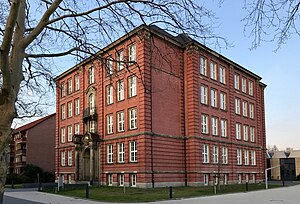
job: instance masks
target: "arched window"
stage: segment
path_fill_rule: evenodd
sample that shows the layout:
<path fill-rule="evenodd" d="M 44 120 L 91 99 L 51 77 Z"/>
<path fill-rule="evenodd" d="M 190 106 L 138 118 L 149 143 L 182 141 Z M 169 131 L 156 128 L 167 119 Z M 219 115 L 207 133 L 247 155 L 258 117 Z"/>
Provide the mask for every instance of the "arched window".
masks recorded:
<path fill-rule="evenodd" d="M 95 112 L 95 97 L 93 93 L 89 95 L 89 103 L 88 101 L 89 104 L 88 105 L 90 110 L 90 114 L 94 114 Z"/>

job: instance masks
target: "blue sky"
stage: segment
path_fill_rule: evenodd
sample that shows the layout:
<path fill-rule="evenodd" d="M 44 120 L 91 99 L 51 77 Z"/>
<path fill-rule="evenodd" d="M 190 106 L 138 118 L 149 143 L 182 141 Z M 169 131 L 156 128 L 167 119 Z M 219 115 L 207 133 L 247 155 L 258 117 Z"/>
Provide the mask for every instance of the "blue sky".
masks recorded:
<path fill-rule="evenodd" d="M 300 41 L 299 35 L 292 38 L 276 52 L 273 51 L 277 48 L 277 43 L 264 43 L 255 50 L 250 50 L 251 43 L 253 39 L 245 36 L 244 31 L 244 24 L 241 20 L 247 13 L 242 9 L 244 1 L 235 1 L 225 0 L 220 8 L 218 5 L 219 0 L 208 1 L 204 4 L 214 11 L 219 19 L 217 21 L 221 25 L 216 29 L 220 36 L 227 38 L 234 46 L 227 49 L 216 50 L 223 55 L 262 77 L 264 83 L 268 85 L 265 91 L 266 123 L 267 139 L 267 145 L 276 145 L 280 149 L 284 149 L 287 147 L 291 147 L 295 149 L 300 149 L 300 140 L 297 140 L 298 134 L 300 137 L 300 118 L 299 120 L 300 110 L 297 104 L 300 104 L 300 94 L 298 90 L 298 81 L 300 81 L 300 57 L 298 53 Z M 57 64 L 61 69 L 57 74 L 72 66 L 72 62 L 65 58 L 57 60 L 59 61 L 66 60 L 63 64 Z M 50 107 L 49 113 L 55 112 L 55 107 Z"/>

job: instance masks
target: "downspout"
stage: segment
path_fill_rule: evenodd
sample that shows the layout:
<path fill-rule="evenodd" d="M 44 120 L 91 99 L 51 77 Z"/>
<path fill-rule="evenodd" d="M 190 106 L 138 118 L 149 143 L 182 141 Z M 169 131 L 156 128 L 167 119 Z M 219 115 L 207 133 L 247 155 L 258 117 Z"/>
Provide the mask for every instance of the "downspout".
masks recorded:
<path fill-rule="evenodd" d="M 187 187 L 187 181 L 188 177 L 187 168 L 187 146 L 186 127 L 186 121 L 185 100 L 185 72 L 184 68 L 185 68 L 184 52 L 184 48 L 182 49 L 183 53 L 183 57 L 182 61 L 183 67 L 183 97 L 183 109 L 184 121 L 183 125 L 184 143 L 184 165 L 185 181 L 185 187 Z"/>
<path fill-rule="evenodd" d="M 156 187 L 155 186 L 154 173 L 154 167 L 153 150 L 153 131 L 152 126 L 153 118 L 152 109 L 153 105 L 152 94 L 152 56 L 153 52 L 152 43 L 152 37 L 150 32 L 150 104 L 151 120 L 151 136 L 150 134 L 151 140 L 151 172 L 152 188 Z"/>

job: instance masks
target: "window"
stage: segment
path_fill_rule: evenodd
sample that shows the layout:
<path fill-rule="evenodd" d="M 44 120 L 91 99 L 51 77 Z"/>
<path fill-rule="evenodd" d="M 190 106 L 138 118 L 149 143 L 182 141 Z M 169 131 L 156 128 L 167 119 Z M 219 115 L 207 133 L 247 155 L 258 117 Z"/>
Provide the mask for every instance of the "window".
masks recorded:
<path fill-rule="evenodd" d="M 248 81 L 248 91 L 249 95 L 253 96 L 253 82 L 252 81 Z"/>
<path fill-rule="evenodd" d="M 61 166 L 65 166 L 66 162 L 65 164 L 66 156 L 64 151 L 61 151 Z"/>
<path fill-rule="evenodd" d="M 79 115 L 80 113 L 80 100 L 79 99 L 75 99 L 74 101 L 75 105 L 75 115 Z"/>
<path fill-rule="evenodd" d="M 96 122 L 94 120 L 90 120 L 88 124 L 89 126 L 89 132 L 94 133 L 96 132 Z"/>
<path fill-rule="evenodd" d="M 244 141 L 248 141 L 248 126 L 247 125 L 243 125 L 243 137 Z"/>
<path fill-rule="evenodd" d="M 236 139 L 240 140 L 241 138 L 241 124 L 240 123 L 236 123 Z"/>
<path fill-rule="evenodd" d="M 248 103 L 245 101 L 243 101 L 242 104 L 243 116 L 247 117 L 248 115 Z"/>
<path fill-rule="evenodd" d="M 124 99 L 124 82 L 125 81 L 121 80 L 117 82 L 117 101 L 125 100 Z"/>
<path fill-rule="evenodd" d="M 224 184 L 227 185 L 228 183 L 228 174 L 226 174 L 228 173 L 224 174 Z"/>
<path fill-rule="evenodd" d="M 75 74 L 75 91 L 78 91 L 80 88 L 80 77 L 78 73 L 76 76 Z"/>
<path fill-rule="evenodd" d="M 72 102 L 68 102 L 67 104 L 68 108 L 68 118 L 72 117 Z"/>
<path fill-rule="evenodd" d="M 216 108 L 217 106 L 217 91 L 215 89 L 211 89 L 211 106 Z"/>
<path fill-rule="evenodd" d="M 202 151 L 202 162 L 205 163 L 209 163 L 209 145 L 205 144 L 203 144 Z"/>
<path fill-rule="evenodd" d="M 200 100 L 202 104 L 208 104 L 208 88 L 205 86 L 201 85 L 200 92 Z"/>
<path fill-rule="evenodd" d="M 125 161 L 125 148 L 124 143 L 118 143 L 118 163 L 124 163 Z"/>
<path fill-rule="evenodd" d="M 90 115 L 93 115 L 95 112 L 95 98 L 94 94 L 90 94 L 89 97 L 89 111 Z"/>
<path fill-rule="evenodd" d="M 106 99 L 107 105 L 109 105 L 113 103 L 113 86 L 112 85 L 108 85 L 106 88 Z"/>
<path fill-rule="evenodd" d="M 245 165 L 249 165 L 249 151 L 248 150 L 244 150 L 244 163 Z"/>
<path fill-rule="evenodd" d="M 238 174 L 238 183 L 241 184 L 242 182 L 242 174 Z"/>
<path fill-rule="evenodd" d="M 222 110 L 226 110 L 226 94 L 222 92 L 220 94 L 220 109 Z"/>
<path fill-rule="evenodd" d="M 254 173 L 252 176 L 252 183 L 256 183 L 256 175 Z"/>
<path fill-rule="evenodd" d="M 136 45 L 134 44 L 132 44 L 128 46 L 128 57 L 129 65 L 132 65 L 135 61 L 136 63 Z"/>
<path fill-rule="evenodd" d="M 106 71 L 107 75 L 109 75 L 113 74 L 113 61 L 111 57 L 108 57 L 106 60 Z"/>
<path fill-rule="evenodd" d="M 66 133 L 65 128 L 61 128 L 61 143 L 65 143 L 66 137 Z"/>
<path fill-rule="evenodd" d="M 248 184 L 249 180 L 249 174 L 246 174 L 245 176 L 245 180 Z"/>
<path fill-rule="evenodd" d="M 210 75 L 211 79 L 217 80 L 217 64 L 215 62 L 211 61 L 210 64 Z"/>
<path fill-rule="evenodd" d="M 113 163 L 113 145 L 112 144 L 108 144 L 107 147 L 107 163 Z"/>
<path fill-rule="evenodd" d="M 251 142 L 255 142 L 255 128 L 254 127 L 250 127 L 249 131 L 250 129 L 250 140 Z"/>
<path fill-rule="evenodd" d="M 208 128 L 208 117 L 209 116 L 202 114 L 202 118 L 201 116 L 202 120 L 201 121 L 202 133 L 207 134 L 209 133 Z"/>
<path fill-rule="evenodd" d="M 218 164 L 218 158 L 219 150 L 218 146 L 213 146 L 212 150 L 213 162 L 214 164 Z"/>
<path fill-rule="evenodd" d="M 213 118 L 212 116 L 211 121 L 212 135 L 216 135 L 214 136 L 218 135 L 218 118 L 214 117 Z"/>
<path fill-rule="evenodd" d="M 113 174 L 108 174 L 107 177 L 107 182 L 108 186 L 112 186 L 113 184 Z"/>
<path fill-rule="evenodd" d="M 121 111 L 117 113 L 117 126 L 118 132 L 123 132 L 125 128 L 124 127 L 125 122 L 124 121 L 124 111 Z"/>
<path fill-rule="evenodd" d="M 209 174 L 204 174 L 204 185 L 207 186 L 209 185 Z"/>
<path fill-rule="evenodd" d="M 235 112 L 236 114 L 240 114 L 240 99 L 236 98 L 235 101 Z"/>
<path fill-rule="evenodd" d="M 256 165 L 256 152 L 255 151 L 251 151 L 251 165 L 254 166 Z"/>
<path fill-rule="evenodd" d="M 228 148 L 226 147 L 222 147 L 222 164 L 228 164 Z"/>
<path fill-rule="evenodd" d="M 132 130 L 137 128 L 137 110 L 136 108 L 132 108 L 130 109 L 129 110 L 129 129 Z"/>
<path fill-rule="evenodd" d="M 125 51 L 121 50 L 117 52 L 116 55 L 117 60 L 116 65 L 117 72 L 118 71 L 123 70 L 124 68 L 124 52 Z"/>
<path fill-rule="evenodd" d="M 124 186 L 124 174 L 122 173 L 123 174 L 118 174 L 118 182 L 119 186 Z"/>
<path fill-rule="evenodd" d="M 221 136 L 223 137 L 227 137 L 227 121 L 225 119 L 221 119 Z"/>
<path fill-rule="evenodd" d="M 72 166 L 72 150 L 69 150 L 68 153 L 68 166 Z"/>
<path fill-rule="evenodd" d="M 237 149 L 237 165 L 242 165 L 242 150 L 241 149 Z"/>
<path fill-rule="evenodd" d="M 239 90 L 239 75 L 235 74 L 234 77 L 234 85 L 235 89 Z"/>
<path fill-rule="evenodd" d="M 80 124 L 78 123 L 79 124 L 75 124 L 74 127 L 74 134 L 79 134 L 80 132 Z"/>
<path fill-rule="evenodd" d="M 252 119 L 254 119 L 254 104 L 250 103 L 249 104 L 249 117 Z"/>
<path fill-rule="evenodd" d="M 130 174 L 130 186 L 132 187 L 136 187 L 137 179 L 137 175 L 135 174 Z"/>
<path fill-rule="evenodd" d="M 62 106 L 61 104 L 61 118 L 63 121 L 66 117 L 66 108 L 64 103 Z"/>
<path fill-rule="evenodd" d="M 61 97 L 65 97 L 66 95 L 66 85 L 64 81 L 61 85 Z"/>
<path fill-rule="evenodd" d="M 225 67 L 221 66 L 220 66 L 219 70 L 220 74 L 219 72 L 219 78 L 221 79 L 219 79 L 221 83 L 226 84 L 226 79 L 225 81 L 226 75 L 226 71 Z"/>
<path fill-rule="evenodd" d="M 107 118 L 107 134 L 112 134 L 113 132 L 113 115 L 111 114 L 112 115 L 107 115 L 106 120 Z"/>
<path fill-rule="evenodd" d="M 136 94 L 136 87 L 137 89 L 136 84 L 136 77 L 134 74 L 132 77 L 131 75 L 128 79 L 128 91 L 129 97 L 131 97 L 136 96 L 137 92 Z"/>
<path fill-rule="evenodd" d="M 200 59 L 200 74 L 206 76 L 207 76 L 207 59 L 201 56 Z"/>
<path fill-rule="evenodd" d="M 67 82 L 68 90 L 67 89 L 68 94 L 71 94 L 72 92 L 72 78 L 69 78 Z"/>
<path fill-rule="evenodd" d="M 68 142 L 72 141 L 72 125 L 71 125 L 67 127 L 68 135 Z"/>
<path fill-rule="evenodd" d="M 130 159 L 129 157 L 130 162 L 137 162 L 137 142 L 135 141 L 131 141 L 130 140 L 129 145 L 130 154 L 129 152 Z"/>
<path fill-rule="evenodd" d="M 88 83 L 91 84 L 95 82 L 94 67 L 93 66 L 89 68 L 88 71 Z"/>
<path fill-rule="evenodd" d="M 246 93 L 246 84 L 247 82 L 245 78 L 242 78 L 242 92 Z"/>

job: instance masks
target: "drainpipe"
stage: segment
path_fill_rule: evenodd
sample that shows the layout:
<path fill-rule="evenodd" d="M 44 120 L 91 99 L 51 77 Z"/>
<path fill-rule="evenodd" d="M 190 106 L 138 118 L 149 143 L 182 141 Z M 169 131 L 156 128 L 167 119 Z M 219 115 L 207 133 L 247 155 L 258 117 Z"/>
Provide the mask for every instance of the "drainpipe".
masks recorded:
<path fill-rule="evenodd" d="M 186 119 L 185 102 L 185 80 L 184 67 L 185 63 L 184 56 L 184 49 L 182 49 L 183 53 L 183 57 L 182 61 L 183 67 L 183 97 L 182 95 L 183 99 L 183 109 L 184 121 L 183 130 L 184 128 L 183 134 L 184 132 L 184 164 L 185 180 L 185 187 L 187 187 L 187 179 L 188 175 L 187 170 L 187 147 L 186 142 L 187 144 L 186 129 Z"/>
<path fill-rule="evenodd" d="M 151 156 L 151 172 L 152 188 L 156 187 L 155 186 L 154 171 L 154 167 L 153 150 L 153 134 L 152 123 L 153 121 L 152 106 L 153 108 L 152 104 L 153 100 L 152 102 L 152 55 L 153 53 L 152 42 L 153 39 L 150 32 L 150 100 L 151 124 Z"/>

